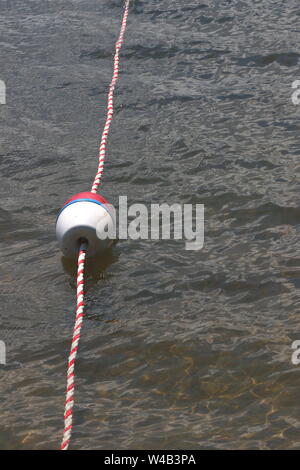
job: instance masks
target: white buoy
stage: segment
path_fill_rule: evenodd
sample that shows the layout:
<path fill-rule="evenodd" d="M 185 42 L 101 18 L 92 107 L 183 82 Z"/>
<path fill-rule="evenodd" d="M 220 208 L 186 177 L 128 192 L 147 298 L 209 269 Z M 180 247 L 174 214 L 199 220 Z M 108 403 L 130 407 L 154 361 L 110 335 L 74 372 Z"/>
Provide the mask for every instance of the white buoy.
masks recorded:
<path fill-rule="evenodd" d="M 83 241 L 87 241 L 87 256 L 90 257 L 102 252 L 110 246 L 112 242 L 108 237 L 102 236 L 102 234 L 113 233 L 115 224 L 113 207 L 100 195 L 89 192 L 83 192 L 75 195 L 68 200 L 62 208 L 58 216 L 56 224 L 56 233 L 58 242 L 61 250 L 66 257 L 71 258 L 77 258 L 80 245 Z"/>

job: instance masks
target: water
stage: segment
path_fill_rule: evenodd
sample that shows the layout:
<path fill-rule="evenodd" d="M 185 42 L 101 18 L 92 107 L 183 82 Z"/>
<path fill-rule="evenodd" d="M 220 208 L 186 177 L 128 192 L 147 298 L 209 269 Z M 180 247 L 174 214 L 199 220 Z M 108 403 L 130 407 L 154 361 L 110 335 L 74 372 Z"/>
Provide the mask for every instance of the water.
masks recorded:
<path fill-rule="evenodd" d="M 292 82 L 299 78 L 300 7 L 297 1 L 133 0 L 122 56 L 121 75 L 116 94 L 116 111 L 109 141 L 102 194 L 115 204 L 119 195 L 127 195 L 129 202 L 205 203 L 205 246 L 200 252 L 185 251 L 183 241 L 122 241 L 104 258 L 89 264 L 87 278 L 87 311 L 76 371 L 77 383 L 73 449 L 300 449 L 300 368 L 291 364 L 291 342 L 299 338 L 300 283 L 299 108 L 291 103 Z M 1 120 L 0 170 L 1 174 L 1 339 L 7 343 L 7 366 L 0 366 L 1 429 L 0 449 L 56 449 L 61 443 L 67 359 L 74 319 L 76 266 L 61 257 L 54 235 L 55 218 L 63 202 L 78 191 L 89 190 L 97 167 L 97 148 L 105 116 L 107 86 L 111 78 L 113 46 L 120 27 L 121 0 L 91 0 L 41 1 L 2 0 L 0 7 L 1 41 L 1 77 L 7 85 L 7 104 L 0 106 Z"/>

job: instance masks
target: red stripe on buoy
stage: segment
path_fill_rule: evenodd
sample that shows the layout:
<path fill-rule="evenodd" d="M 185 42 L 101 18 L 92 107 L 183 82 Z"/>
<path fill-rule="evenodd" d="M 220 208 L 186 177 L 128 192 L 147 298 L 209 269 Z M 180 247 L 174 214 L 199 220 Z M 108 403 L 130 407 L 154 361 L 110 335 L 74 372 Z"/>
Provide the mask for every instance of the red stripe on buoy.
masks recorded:
<path fill-rule="evenodd" d="M 74 195 L 66 201 L 64 205 L 66 205 L 73 201 L 77 200 L 78 199 L 84 199 L 91 200 L 91 199 L 101 203 L 102 204 L 107 205 L 108 203 L 108 201 L 102 196 L 101 195 L 86 191 L 87 192 L 82 192 Z"/>

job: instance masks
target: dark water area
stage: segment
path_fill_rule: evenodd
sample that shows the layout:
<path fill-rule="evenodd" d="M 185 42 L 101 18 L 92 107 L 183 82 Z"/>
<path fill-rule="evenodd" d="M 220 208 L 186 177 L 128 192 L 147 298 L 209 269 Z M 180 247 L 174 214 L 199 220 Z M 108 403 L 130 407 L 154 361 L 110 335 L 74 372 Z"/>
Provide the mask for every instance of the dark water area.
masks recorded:
<path fill-rule="evenodd" d="M 299 78 L 300 6 L 298 1 L 132 0 L 121 61 L 121 70 L 101 192 L 112 204 L 117 204 L 119 195 L 127 195 L 129 203 L 205 204 L 205 244 L 201 251 L 186 251 L 183 241 L 122 240 L 108 255 L 88 264 L 86 312 L 76 371 L 76 401 L 72 449 L 300 449 L 300 366 L 291 364 L 292 342 L 300 338 L 300 151 L 299 126 L 300 106 L 292 104 L 292 83 Z M 107 88 L 111 78 L 114 43 L 119 32 L 122 0 L 26 0 L 2 0 L 0 5 L 1 59 L 0 79 L 7 83 L 6 105 L 0 105 L 1 337 L 7 346 L 7 365 L 0 365 L 0 449 L 57 449 L 62 436 L 67 360 L 74 321 L 76 266 L 61 257 L 55 237 L 55 218 L 63 202 L 77 192 L 89 190 L 96 171 L 99 140 L 105 118 Z"/>

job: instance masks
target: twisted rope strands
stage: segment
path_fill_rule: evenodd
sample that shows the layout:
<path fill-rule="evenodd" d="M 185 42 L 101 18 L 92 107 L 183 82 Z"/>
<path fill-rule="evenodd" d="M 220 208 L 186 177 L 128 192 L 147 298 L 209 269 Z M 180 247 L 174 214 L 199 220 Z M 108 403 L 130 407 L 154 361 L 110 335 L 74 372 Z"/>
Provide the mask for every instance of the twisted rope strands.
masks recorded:
<path fill-rule="evenodd" d="M 119 75 L 119 63 L 120 51 L 123 43 L 127 22 L 129 10 L 129 0 L 126 0 L 125 5 L 124 13 L 120 32 L 119 37 L 116 43 L 114 60 L 113 75 L 111 83 L 109 87 L 107 109 L 107 115 L 105 125 L 103 131 L 100 145 L 99 150 L 99 155 L 98 168 L 92 187 L 91 192 L 95 194 L 98 190 L 104 167 L 104 163 L 106 152 L 106 148 L 107 140 L 113 116 L 114 108 L 113 99 L 114 101 L 114 92 L 115 88 Z"/>
<path fill-rule="evenodd" d="M 64 424 L 64 432 L 61 446 L 61 450 L 67 450 L 71 439 L 73 415 L 75 381 L 74 368 L 81 334 L 81 330 L 83 322 L 84 312 L 84 274 L 87 245 L 82 243 L 79 250 L 78 260 L 77 281 L 77 305 L 75 322 L 68 364 L 67 379 L 67 389 L 65 405 Z"/>

